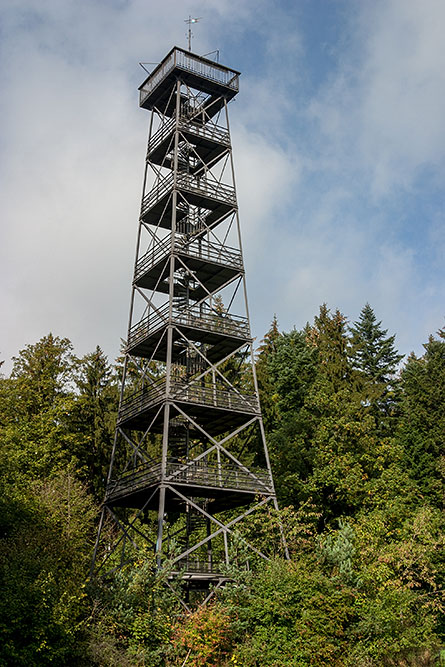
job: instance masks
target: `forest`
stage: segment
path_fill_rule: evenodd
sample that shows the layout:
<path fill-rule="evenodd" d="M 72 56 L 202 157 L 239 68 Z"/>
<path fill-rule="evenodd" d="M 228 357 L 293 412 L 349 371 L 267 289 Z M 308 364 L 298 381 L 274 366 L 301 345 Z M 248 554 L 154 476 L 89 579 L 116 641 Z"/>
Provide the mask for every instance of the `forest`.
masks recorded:
<path fill-rule="evenodd" d="M 122 360 L 111 363 L 99 347 L 79 359 L 69 339 L 49 334 L 16 354 L 10 376 L 0 375 L 0 581 L 0 665 L 23 666 L 57 665 L 299 667 L 407 667 L 445 665 L 444 528 L 445 425 L 445 328 L 431 334 L 420 357 L 412 354 L 405 361 L 397 350 L 395 336 L 389 334 L 368 303 L 355 323 L 324 305 L 303 330 L 280 331 L 276 317 L 258 347 L 255 363 L 270 457 L 280 510 L 270 513 L 261 529 L 263 541 L 281 524 L 291 557 L 286 560 L 278 551 L 269 561 L 245 566 L 242 544 L 226 585 L 205 605 L 185 614 L 174 592 L 165 586 L 168 569 L 155 570 L 152 553 L 144 553 L 105 582 L 88 578 L 114 433 Z"/>

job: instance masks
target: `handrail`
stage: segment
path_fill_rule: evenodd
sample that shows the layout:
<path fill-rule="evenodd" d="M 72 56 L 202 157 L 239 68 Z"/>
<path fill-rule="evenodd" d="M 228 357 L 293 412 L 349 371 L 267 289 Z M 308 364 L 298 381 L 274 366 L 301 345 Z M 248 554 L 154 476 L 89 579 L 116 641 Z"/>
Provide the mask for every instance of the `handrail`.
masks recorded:
<path fill-rule="evenodd" d="M 215 124 L 197 125 L 184 119 L 180 119 L 178 126 L 179 131 L 186 131 L 199 137 L 212 140 L 218 143 L 230 146 L 230 135 L 227 129 Z M 164 140 L 175 128 L 175 118 L 167 120 L 167 122 L 163 122 L 155 134 L 150 138 L 147 151 L 147 158 Z"/>
<path fill-rule="evenodd" d="M 225 203 L 236 206 L 236 196 L 234 187 L 221 183 L 211 181 L 205 178 L 198 178 L 191 174 L 178 172 L 176 175 L 176 187 L 184 190 Z M 173 191 L 175 180 L 172 172 L 156 183 L 147 195 L 142 199 L 141 210 L 141 217 L 143 217 L 153 205 L 159 201 L 170 189 Z"/>
<path fill-rule="evenodd" d="M 182 572 L 199 575 L 208 575 L 208 574 L 222 577 L 226 569 L 225 561 L 213 562 L 209 562 L 206 560 L 195 558 L 186 557 L 182 558 L 177 558 L 173 563 L 173 572 Z"/>
<path fill-rule="evenodd" d="M 147 157 L 163 140 L 175 127 L 175 118 L 170 118 L 167 122 L 163 122 L 153 136 L 149 139 L 147 151 Z"/>
<path fill-rule="evenodd" d="M 239 411 L 251 414 L 256 414 L 259 408 L 256 396 L 242 394 L 235 391 L 217 389 L 214 385 L 209 387 L 197 385 L 192 382 L 186 383 L 170 377 L 170 392 L 168 397 L 166 391 L 166 378 L 164 377 L 152 383 L 148 389 L 144 388 L 135 392 L 123 400 L 120 406 L 118 418 L 119 422 L 132 417 L 152 407 L 164 399 L 168 398 L 172 400 L 203 405 L 209 407 Z"/>
<path fill-rule="evenodd" d="M 188 71 L 192 72 L 238 91 L 238 73 L 225 67 L 209 61 L 205 61 L 201 58 L 197 57 L 190 53 L 176 48 L 176 65 Z"/>
<path fill-rule="evenodd" d="M 169 189 L 173 187 L 174 182 L 174 178 L 173 174 L 168 174 L 156 183 L 155 184 L 148 194 L 143 197 L 141 207 L 141 217 L 148 211 L 150 207 L 160 199 Z"/>
<path fill-rule="evenodd" d="M 246 490 L 253 488 L 257 490 L 261 489 L 269 491 L 272 489 L 271 477 L 267 470 L 254 468 L 245 470 L 232 464 L 222 463 L 210 463 L 202 459 L 195 461 L 190 461 L 185 464 L 167 462 L 166 481 L 173 482 L 194 482 L 201 481 L 203 485 L 211 486 L 237 488 L 242 488 Z"/>
<path fill-rule="evenodd" d="M 167 57 L 165 61 L 158 66 L 153 73 L 144 83 L 140 89 L 140 104 L 142 104 L 149 95 L 161 81 L 175 66 L 175 51 L 173 50 Z"/>
<path fill-rule="evenodd" d="M 187 131 L 192 134 L 198 135 L 203 138 L 211 139 L 218 143 L 224 144 L 230 147 L 230 135 L 227 129 L 214 123 L 208 123 L 204 125 L 192 123 L 188 120 L 180 119 L 179 124 L 179 130 Z"/>
<path fill-rule="evenodd" d="M 157 244 L 151 248 L 137 261 L 136 266 L 134 280 L 136 281 L 139 277 L 145 273 L 148 268 L 155 265 L 162 256 L 168 256 L 171 245 L 171 240 L 167 236 L 167 239 Z"/>
<path fill-rule="evenodd" d="M 225 197 L 224 201 L 228 201 L 230 203 L 236 204 L 235 190 L 233 186 L 228 185 L 215 181 L 208 180 L 204 177 L 198 178 L 192 174 L 184 172 L 179 172 L 177 175 L 177 181 L 178 187 L 189 190 L 193 192 L 204 193 L 208 195 L 213 195 L 213 198 L 218 199 L 221 194 Z"/>
<path fill-rule="evenodd" d="M 225 408 L 237 410 L 245 410 L 249 413 L 254 413 L 258 411 L 258 404 L 255 395 L 246 395 L 230 390 L 222 390 L 218 389 L 214 386 L 202 386 L 191 383 L 185 383 L 175 382 L 171 384 L 171 398 L 178 400 L 205 405 L 210 407 Z"/>
<path fill-rule="evenodd" d="M 242 259 L 240 250 L 223 244 L 209 241 L 202 239 L 194 240 L 175 240 L 174 251 L 180 254 L 184 254 L 204 259 L 208 259 L 240 268 L 242 268 Z"/>
<path fill-rule="evenodd" d="M 151 93 L 168 74 L 176 67 L 200 76 L 204 78 L 231 89 L 237 92 L 239 89 L 239 73 L 236 71 L 192 54 L 176 47 L 168 54 L 165 60 L 158 65 L 153 72 L 140 87 L 140 104 L 142 105 L 147 98 Z"/>
<path fill-rule="evenodd" d="M 179 240 L 174 241 L 173 252 L 178 254 L 191 256 L 225 265 L 242 270 L 243 266 L 242 261 L 241 251 L 236 248 L 229 247 L 223 244 L 207 241 L 203 239 Z M 150 268 L 158 263 L 163 258 L 167 258 L 171 250 L 171 240 L 169 237 L 148 250 L 138 261 L 136 265 L 135 276 L 136 281 Z"/>
<path fill-rule="evenodd" d="M 202 459 L 197 461 L 192 460 L 184 464 L 175 461 L 167 460 L 166 470 L 164 481 L 173 484 L 196 484 L 213 488 L 229 489 L 267 493 L 273 492 L 272 481 L 268 470 L 256 468 L 252 468 L 247 471 L 233 464 L 221 463 L 211 463 Z M 144 463 L 130 470 L 125 471 L 122 476 L 110 481 L 108 496 L 115 497 L 132 493 L 147 486 L 161 481 L 162 473 L 161 463 L 154 464 Z"/>
<path fill-rule="evenodd" d="M 187 308 L 173 313 L 173 319 L 174 323 L 180 326 L 191 326 L 197 328 L 203 328 L 214 333 L 229 334 L 245 338 L 250 338 L 250 333 L 248 319 L 242 316 L 229 314 L 218 314 L 213 311 L 200 311 L 199 306 L 190 306 Z"/>
<path fill-rule="evenodd" d="M 190 306 L 184 309 L 172 311 L 172 323 L 176 325 L 202 329 L 223 335 L 229 335 L 241 338 L 250 338 L 249 320 L 245 317 L 237 315 L 221 315 L 214 312 L 201 310 L 199 306 Z M 128 348 L 132 347 L 136 344 L 168 323 L 169 304 L 165 304 L 162 308 L 146 317 L 131 327 L 128 336 Z"/>

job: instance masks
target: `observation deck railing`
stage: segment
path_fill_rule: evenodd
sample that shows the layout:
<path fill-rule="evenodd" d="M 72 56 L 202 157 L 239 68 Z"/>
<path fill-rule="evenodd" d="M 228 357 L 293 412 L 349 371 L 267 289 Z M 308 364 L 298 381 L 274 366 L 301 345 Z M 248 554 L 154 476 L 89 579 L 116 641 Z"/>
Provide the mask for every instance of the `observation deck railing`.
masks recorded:
<path fill-rule="evenodd" d="M 178 172 L 176 175 L 176 187 L 181 190 L 187 191 L 193 194 L 235 207 L 236 205 L 236 196 L 234 187 L 206 178 L 198 178 L 186 172 Z M 141 218 L 149 211 L 149 209 L 161 200 L 169 191 L 173 191 L 175 183 L 174 173 L 170 173 L 162 179 L 156 183 L 147 195 L 143 198 L 141 208 Z"/>
<path fill-rule="evenodd" d="M 148 387 L 135 392 L 122 401 L 119 409 L 118 422 L 121 423 L 132 418 L 154 406 L 165 398 L 170 400 L 196 404 L 212 408 L 231 410 L 249 414 L 257 414 L 260 409 L 255 395 L 247 395 L 239 393 L 234 390 L 224 390 L 218 389 L 214 386 L 202 386 L 191 382 L 189 384 L 171 377 L 170 381 L 170 390 L 168 396 L 166 389 L 166 378 L 160 378 Z"/>
<path fill-rule="evenodd" d="M 228 131 L 222 127 L 212 123 L 205 125 L 198 125 L 186 120 L 181 119 L 178 124 L 179 131 L 183 131 L 194 135 L 200 138 L 212 141 L 230 147 L 230 136 Z M 175 118 L 163 123 L 154 135 L 150 139 L 147 151 L 147 159 L 150 154 L 171 134 L 175 127 Z"/>
<path fill-rule="evenodd" d="M 231 336 L 242 339 L 250 339 L 250 332 L 248 319 L 242 316 L 223 314 L 218 314 L 214 311 L 204 310 L 199 306 L 190 306 L 181 310 L 173 310 L 171 320 L 172 324 L 189 328 L 199 329 L 225 336 Z M 161 328 L 169 323 L 169 303 L 164 306 L 131 327 L 128 338 L 127 348 L 130 349 Z"/>
<path fill-rule="evenodd" d="M 206 241 L 203 239 L 185 241 L 176 239 L 173 245 L 173 253 L 184 255 L 241 270 L 243 268 L 241 252 L 237 249 L 218 243 Z M 167 257 L 172 249 L 170 237 L 163 241 L 147 251 L 137 262 L 135 273 L 135 282 L 153 266 L 157 264 L 163 257 Z"/>
<path fill-rule="evenodd" d="M 239 90 L 239 73 L 228 68 L 178 48 L 176 46 L 156 68 L 140 88 L 140 105 L 142 106 L 147 98 L 162 81 L 165 78 L 176 68 L 180 69 L 208 80 L 216 84 L 227 87 L 236 92 Z"/>
<path fill-rule="evenodd" d="M 162 481 L 173 484 L 187 484 L 195 486 L 242 491 L 267 494 L 273 492 L 271 477 L 267 470 L 254 468 L 247 470 L 235 465 L 224 462 L 220 463 L 211 463 L 202 459 L 183 463 L 167 461 L 165 477 L 161 480 L 161 463 L 151 464 L 143 464 L 131 470 L 127 471 L 119 478 L 111 481 L 108 487 L 107 498 L 115 500 L 139 491 Z"/>

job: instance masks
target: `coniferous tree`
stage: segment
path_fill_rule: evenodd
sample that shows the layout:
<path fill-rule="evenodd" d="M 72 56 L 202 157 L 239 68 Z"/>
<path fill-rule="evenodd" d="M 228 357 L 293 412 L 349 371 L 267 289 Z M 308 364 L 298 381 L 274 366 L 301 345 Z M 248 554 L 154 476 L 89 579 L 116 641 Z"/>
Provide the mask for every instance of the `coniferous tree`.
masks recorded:
<path fill-rule="evenodd" d="M 360 313 L 359 319 L 350 329 L 352 336 L 352 346 L 351 357 L 354 367 L 377 384 L 389 385 L 393 382 L 399 362 L 404 358 L 399 354 L 395 347 L 395 335 L 387 336 L 387 329 L 382 329 L 382 322 L 378 321 L 371 306 L 367 302 Z"/>
<path fill-rule="evenodd" d="M 332 315 L 324 303 L 312 326 L 307 329 L 307 343 L 316 349 L 318 357 L 317 375 L 305 400 L 305 408 L 311 416 L 313 425 L 310 446 L 313 456 L 312 470 L 303 483 L 303 493 L 314 500 L 321 511 L 323 525 L 332 523 L 341 516 L 354 514 L 363 498 L 364 484 L 367 474 L 366 450 L 375 446 L 375 435 L 372 422 L 367 415 L 368 410 L 362 399 L 361 387 L 349 356 L 349 341 L 346 318 L 338 309 Z"/>
<path fill-rule="evenodd" d="M 305 398 L 316 377 L 317 371 L 317 350 L 307 344 L 306 332 L 294 330 L 282 334 L 274 340 L 274 351 L 267 356 L 267 363 L 263 368 L 268 377 L 264 384 L 268 383 L 269 394 L 266 398 L 266 406 L 270 405 L 274 411 L 274 420 L 268 419 L 267 424 L 269 428 L 268 436 L 270 456 L 279 499 L 282 504 L 297 504 L 300 499 L 301 480 L 307 477 L 311 470 L 313 453 L 310 446 L 310 440 L 313 429 L 312 417 L 305 408 Z"/>
<path fill-rule="evenodd" d="M 413 353 L 409 358 L 402 375 L 403 392 L 402 415 L 399 435 L 406 452 L 406 464 L 425 497 L 442 507 L 444 502 L 445 462 L 445 329 L 438 331 L 438 339 L 431 336 L 425 346 L 425 354 L 418 359 Z"/>
<path fill-rule="evenodd" d="M 396 375 L 399 364 L 403 357 L 395 347 L 395 335 L 387 336 L 387 330 L 382 328 L 382 322 L 378 321 L 371 306 L 367 303 L 362 310 L 358 321 L 350 328 L 351 338 L 351 344 L 350 357 L 354 368 L 360 373 L 363 386 L 364 397 L 371 407 L 371 411 L 381 432 L 387 435 L 394 432 L 395 424 L 398 414 L 398 406 L 400 399 L 400 382 Z"/>
<path fill-rule="evenodd" d="M 276 396 L 269 367 L 272 358 L 275 354 L 277 349 L 277 342 L 280 337 L 276 315 L 274 315 L 271 325 L 261 342 L 257 350 L 258 354 L 256 362 L 256 372 L 263 420 L 266 431 L 270 431 L 276 424 L 277 416 Z"/>
<path fill-rule="evenodd" d="M 102 499 L 111 452 L 118 402 L 118 389 L 112 369 L 103 351 L 98 345 L 95 351 L 79 360 L 77 367 L 76 385 L 79 392 L 71 416 L 72 428 L 82 436 L 77 454 L 79 461 L 79 466 L 97 498 Z"/>

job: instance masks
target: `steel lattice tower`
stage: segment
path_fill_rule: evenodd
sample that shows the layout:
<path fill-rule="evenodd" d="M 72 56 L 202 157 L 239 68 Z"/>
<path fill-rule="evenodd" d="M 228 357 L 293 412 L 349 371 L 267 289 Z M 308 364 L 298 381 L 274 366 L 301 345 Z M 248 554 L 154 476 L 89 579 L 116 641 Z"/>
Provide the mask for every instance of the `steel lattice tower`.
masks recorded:
<path fill-rule="evenodd" d="M 248 311 L 227 105 L 238 91 L 240 73 L 175 46 L 140 86 L 140 106 L 151 114 L 119 412 L 100 528 L 94 556 L 97 570 L 121 567 L 145 544 L 154 549 L 158 566 L 168 559 L 173 572 L 183 577 L 189 587 L 203 587 L 225 580 L 223 564 L 230 564 L 232 535 L 252 514 L 277 505 L 259 405 Z M 113 540 L 99 557 L 100 536 L 106 518 L 111 519 Z M 266 558 L 266 554 L 244 534 L 247 550 Z"/>

